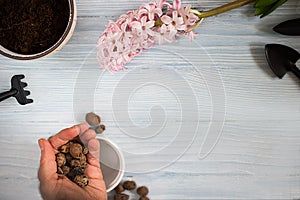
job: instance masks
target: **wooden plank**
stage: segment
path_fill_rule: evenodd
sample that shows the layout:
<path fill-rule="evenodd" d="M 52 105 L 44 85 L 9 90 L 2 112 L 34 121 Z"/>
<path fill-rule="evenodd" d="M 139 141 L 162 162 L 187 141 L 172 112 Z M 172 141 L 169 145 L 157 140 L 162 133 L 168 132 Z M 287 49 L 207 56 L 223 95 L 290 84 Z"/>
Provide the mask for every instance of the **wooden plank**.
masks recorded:
<path fill-rule="evenodd" d="M 127 65 L 128 70 L 114 74 L 101 71 L 96 56 L 97 39 L 101 34 L 109 20 L 115 20 L 128 10 L 137 8 L 146 1 L 139 0 L 129 1 L 77 0 L 78 22 L 73 36 L 69 42 L 61 51 L 49 57 L 31 61 L 17 61 L 0 56 L 0 92 L 10 87 L 9 79 L 14 74 L 24 73 L 35 104 L 21 107 L 13 98 L 0 103 L 0 144 L 3 150 L 0 156 L 0 199 L 41 199 L 38 189 L 37 171 L 39 163 L 39 152 L 37 140 L 42 137 L 47 138 L 61 129 L 83 120 L 85 113 L 93 110 L 101 115 L 107 128 L 104 136 L 115 142 L 123 149 L 126 156 L 127 170 L 124 179 L 133 178 L 140 185 L 147 185 L 150 190 L 150 199 L 295 199 L 300 197 L 300 160 L 299 133 L 300 109 L 299 104 L 300 92 L 299 81 L 292 75 L 288 74 L 281 80 L 274 77 L 266 62 L 263 48 L 266 43 L 283 43 L 300 50 L 299 38 L 281 36 L 272 32 L 272 27 L 278 23 L 287 19 L 299 17 L 299 1 L 289 1 L 274 13 L 262 20 L 252 16 L 253 10 L 251 5 L 205 20 L 198 29 L 199 35 L 192 43 L 188 38 L 180 38 L 177 43 L 160 46 L 144 52 Z M 201 1 L 191 0 L 184 2 L 202 9 L 209 9 L 230 1 Z M 203 160 L 199 154 L 203 144 L 217 144 Z M 208 131 L 216 125 L 224 125 L 217 133 Z M 219 137 L 205 136 L 208 132 Z M 141 154 L 146 154 L 141 160 Z M 119 115 L 126 116 L 119 119 Z M 142 174 L 133 173 L 142 171 Z"/>

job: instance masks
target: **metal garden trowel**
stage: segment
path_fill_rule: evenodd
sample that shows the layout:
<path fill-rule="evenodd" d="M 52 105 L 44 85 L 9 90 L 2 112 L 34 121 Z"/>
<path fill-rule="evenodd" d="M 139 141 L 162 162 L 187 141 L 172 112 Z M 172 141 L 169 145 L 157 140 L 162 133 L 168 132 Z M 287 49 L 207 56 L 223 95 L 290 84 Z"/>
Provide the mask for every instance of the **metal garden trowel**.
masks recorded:
<path fill-rule="evenodd" d="M 274 31 L 281 34 L 285 35 L 294 36 L 300 36 L 300 18 L 295 19 L 289 20 L 288 20 L 279 24 L 273 28 Z"/>
<path fill-rule="evenodd" d="M 300 70 L 297 68 L 296 63 L 300 58 L 300 53 L 290 47 L 284 45 L 278 44 L 267 44 L 265 47 L 265 52 L 268 63 L 272 70 L 276 75 L 278 77 L 281 79 L 288 71 L 293 72 L 300 80 Z"/>

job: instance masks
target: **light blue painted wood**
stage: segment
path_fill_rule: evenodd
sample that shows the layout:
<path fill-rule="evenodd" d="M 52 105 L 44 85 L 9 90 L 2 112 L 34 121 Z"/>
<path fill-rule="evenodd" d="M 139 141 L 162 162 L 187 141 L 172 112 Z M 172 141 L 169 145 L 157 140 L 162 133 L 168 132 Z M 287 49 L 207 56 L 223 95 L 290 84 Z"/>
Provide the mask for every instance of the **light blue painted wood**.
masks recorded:
<path fill-rule="evenodd" d="M 77 0 L 78 20 L 73 37 L 61 51 L 49 57 L 31 61 L 19 61 L 0 56 L 0 92 L 10 87 L 10 77 L 14 74 L 24 73 L 35 103 L 27 106 L 18 106 L 14 98 L 0 103 L 0 145 L 2 149 L 0 165 L 0 199 L 41 199 L 38 190 L 37 170 L 39 163 L 39 152 L 37 140 L 42 137 L 47 138 L 61 129 L 83 120 L 85 113 L 93 110 L 101 115 L 107 129 L 104 135 L 119 145 L 126 155 L 126 179 L 132 177 L 140 185 L 148 185 L 151 199 L 291 199 L 300 198 L 300 103 L 300 82 L 294 76 L 289 74 L 281 80 L 274 77 L 266 62 L 263 50 L 265 43 L 282 43 L 300 50 L 300 38 L 283 36 L 273 33 L 270 29 L 278 23 L 287 19 L 299 17 L 300 11 L 300 1 L 291 0 L 268 17 L 261 19 L 252 16 L 253 8 L 248 6 L 205 20 L 197 30 L 199 34 L 193 43 L 186 38 L 181 38 L 177 43 L 164 45 L 150 50 L 135 58 L 133 62 L 127 65 L 128 70 L 114 74 L 99 70 L 95 49 L 98 38 L 108 21 L 116 19 L 128 10 L 137 8 L 146 1 L 139 0 L 129 1 Z M 202 9 L 209 9 L 228 1 L 191 1 L 184 1 Z M 206 158 L 202 158 L 199 153 L 204 142 L 216 145 Z M 216 130 L 220 135 L 207 134 L 211 128 L 219 126 L 223 129 Z M 117 118 L 128 112 L 128 116 Z M 215 80 L 221 78 L 221 83 Z M 132 172 L 143 172 L 138 174 Z"/>

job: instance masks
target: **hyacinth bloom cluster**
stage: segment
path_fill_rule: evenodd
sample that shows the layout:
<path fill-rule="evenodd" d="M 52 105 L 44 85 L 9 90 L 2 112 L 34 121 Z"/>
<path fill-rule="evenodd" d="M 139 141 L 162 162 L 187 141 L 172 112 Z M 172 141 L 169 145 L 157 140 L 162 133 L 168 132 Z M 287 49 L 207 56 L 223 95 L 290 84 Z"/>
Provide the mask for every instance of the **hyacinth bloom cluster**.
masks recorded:
<path fill-rule="evenodd" d="M 102 35 L 99 37 L 98 44 L 98 59 L 102 67 L 110 71 L 118 71 L 123 69 L 126 63 L 130 62 L 134 57 L 142 52 L 142 51 L 150 48 L 157 44 L 169 43 L 175 41 L 177 36 L 190 33 L 192 37 L 192 30 L 196 27 L 200 20 L 194 13 L 190 12 L 191 8 L 191 5 L 182 6 L 180 0 L 174 0 L 173 4 L 167 3 L 166 0 L 162 0 L 159 2 L 155 1 L 142 5 L 138 10 L 130 11 L 120 17 L 116 22 L 110 21 Z"/>

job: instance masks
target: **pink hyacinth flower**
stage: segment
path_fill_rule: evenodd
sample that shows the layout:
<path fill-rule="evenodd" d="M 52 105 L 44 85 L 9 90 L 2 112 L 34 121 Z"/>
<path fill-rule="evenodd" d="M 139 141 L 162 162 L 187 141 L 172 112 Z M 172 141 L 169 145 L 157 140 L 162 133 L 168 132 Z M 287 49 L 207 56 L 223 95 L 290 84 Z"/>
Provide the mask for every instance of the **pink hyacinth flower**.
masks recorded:
<path fill-rule="evenodd" d="M 139 55 L 142 51 L 150 48 L 157 44 L 169 43 L 175 41 L 177 36 L 189 33 L 191 38 L 195 35 L 191 32 L 199 20 L 197 16 L 190 12 L 190 5 L 182 6 L 180 0 L 174 0 L 172 5 L 166 2 L 166 0 L 162 0 L 159 2 L 155 1 L 142 5 L 138 10 L 130 11 L 125 14 L 121 15 L 119 19 L 115 22 L 110 21 L 103 33 L 98 40 L 98 59 L 102 68 L 111 71 L 118 71 L 125 68 L 125 64 L 131 61 L 135 56 Z"/>

